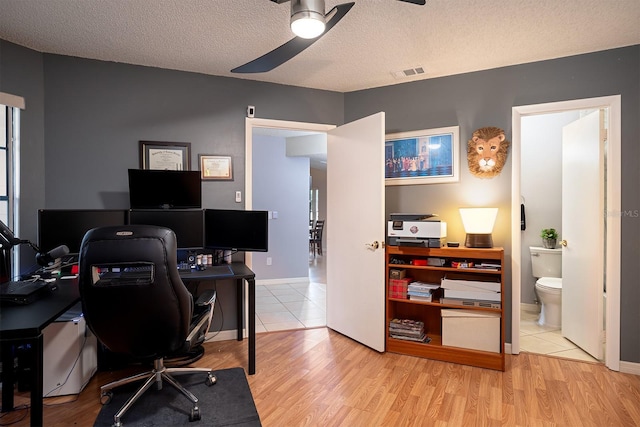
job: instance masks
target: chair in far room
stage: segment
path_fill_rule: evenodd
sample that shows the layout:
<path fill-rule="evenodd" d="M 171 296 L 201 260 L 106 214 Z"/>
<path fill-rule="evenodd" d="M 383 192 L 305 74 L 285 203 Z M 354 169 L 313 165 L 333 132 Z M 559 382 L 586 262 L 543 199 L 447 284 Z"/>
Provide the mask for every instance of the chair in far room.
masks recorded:
<path fill-rule="evenodd" d="M 315 226 L 310 235 L 310 252 L 312 252 L 314 256 L 319 255 L 323 255 L 322 248 L 323 228 L 324 230 L 325 220 L 318 220 L 315 222 Z"/>
<path fill-rule="evenodd" d="M 159 390 L 165 382 L 177 389 L 192 402 L 190 421 L 200 420 L 201 416 L 197 398 L 174 379 L 172 374 L 203 373 L 203 382 L 210 386 L 217 382 L 212 370 L 207 368 L 171 367 L 165 365 L 165 358 L 173 358 L 177 355 L 191 353 L 202 344 L 211 322 L 216 295 L 214 290 L 206 292 L 194 303 L 192 296 L 183 283 L 178 273 L 176 236 L 172 230 L 162 227 L 143 225 L 99 227 L 87 232 L 82 242 L 79 258 L 79 284 L 84 316 L 90 329 L 109 351 L 126 355 L 136 360 L 153 362 L 153 370 L 109 383 L 101 387 L 101 401 L 105 404 L 111 401 L 113 388 L 139 380 L 144 382 L 114 416 L 114 426 L 118 427 L 122 425 L 121 419 L 142 394 L 155 384 Z"/>

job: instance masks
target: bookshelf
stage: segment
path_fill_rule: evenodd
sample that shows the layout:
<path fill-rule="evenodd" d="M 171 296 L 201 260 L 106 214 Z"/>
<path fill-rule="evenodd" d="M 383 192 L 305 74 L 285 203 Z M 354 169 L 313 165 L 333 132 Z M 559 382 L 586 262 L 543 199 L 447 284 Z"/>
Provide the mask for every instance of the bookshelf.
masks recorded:
<path fill-rule="evenodd" d="M 434 248 L 395 246 L 386 246 L 386 351 L 504 371 L 505 367 L 504 341 L 505 335 L 504 294 L 504 250 L 500 248 L 477 249 L 473 248 Z M 443 289 L 434 290 L 431 301 L 411 300 L 408 296 L 398 295 L 399 272 L 405 275 L 403 282 L 408 283 L 407 278 L 424 283 L 440 284 L 443 278 L 459 281 L 492 282 L 486 284 L 499 288 L 498 300 L 490 303 L 468 299 L 459 299 L 443 298 Z M 429 342 L 420 342 L 390 337 L 389 327 L 391 319 L 405 319 L 422 322 Z M 488 342 L 494 344 L 490 350 L 473 348 L 473 344 L 467 345 L 463 336 L 463 346 L 446 345 L 454 340 L 458 344 L 458 332 L 464 335 L 464 324 L 471 324 L 481 338 L 485 334 L 489 337 Z M 463 320 L 467 314 L 473 317 Z M 456 325 L 462 325 L 457 332 Z M 446 335 L 443 345 L 443 331 Z"/>

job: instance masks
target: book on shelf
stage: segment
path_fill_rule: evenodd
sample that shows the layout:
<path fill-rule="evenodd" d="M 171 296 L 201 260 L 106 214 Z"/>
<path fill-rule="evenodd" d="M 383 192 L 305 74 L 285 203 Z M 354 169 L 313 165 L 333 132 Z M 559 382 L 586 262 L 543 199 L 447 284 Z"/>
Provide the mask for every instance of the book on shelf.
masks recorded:
<path fill-rule="evenodd" d="M 432 290 L 440 288 L 440 284 L 430 283 L 418 281 L 411 281 L 408 286 L 409 288 L 427 290 Z"/>
<path fill-rule="evenodd" d="M 433 301 L 433 297 L 431 295 L 427 296 L 421 296 L 409 294 L 409 300 L 424 302 L 431 302 Z"/>
<path fill-rule="evenodd" d="M 427 337 L 426 334 L 421 335 L 423 336 L 417 337 L 410 337 L 398 335 L 390 334 L 390 337 L 395 339 L 411 341 L 427 343 L 431 342 L 431 338 Z"/>
<path fill-rule="evenodd" d="M 404 330 L 424 330 L 424 322 L 420 321 L 416 321 L 409 319 L 400 319 L 394 318 L 389 322 L 390 328 L 394 328 Z"/>

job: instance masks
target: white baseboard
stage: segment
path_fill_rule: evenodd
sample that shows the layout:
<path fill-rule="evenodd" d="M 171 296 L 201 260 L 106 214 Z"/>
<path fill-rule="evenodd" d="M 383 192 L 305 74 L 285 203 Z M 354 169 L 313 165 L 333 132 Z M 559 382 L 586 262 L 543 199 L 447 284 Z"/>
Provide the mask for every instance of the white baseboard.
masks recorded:
<path fill-rule="evenodd" d="M 504 348 L 504 353 L 507 354 L 512 354 L 512 344 L 510 343 L 506 343 L 505 341 Z"/>
<path fill-rule="evenodd" d="M 296 278 L 288 278 L 268 279 L 256 280 L 256 285 L 276 285 L 280 284 L 303 283 L 309 283 L 309 277 L 298 277 Z"/>
<path fill-rule="evenodd" d="M 640 363 L 632 362 L 620 361 L 619 366 L 621 367 L 620 368 L 619 372 L 637 375 L 640 375 Z"/>

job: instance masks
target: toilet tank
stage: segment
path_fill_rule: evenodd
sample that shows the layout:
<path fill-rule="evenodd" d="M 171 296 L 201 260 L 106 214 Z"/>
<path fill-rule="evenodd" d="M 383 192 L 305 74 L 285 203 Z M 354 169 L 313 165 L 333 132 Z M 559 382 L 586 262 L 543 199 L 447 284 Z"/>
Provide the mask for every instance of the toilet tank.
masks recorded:
<path fill-rule="evenodd" d="M 530 247 L 532 267 L 532 273 L 535 278 L 546 277 L 553 277 L 560 278 L 562 275 L 562 248 L 554 249 L 549 249 L 541 247 Z"/>

